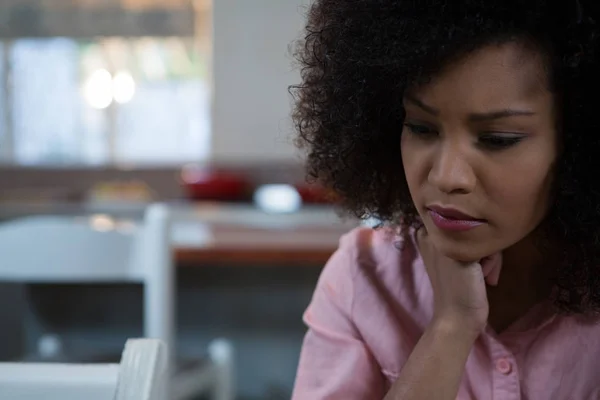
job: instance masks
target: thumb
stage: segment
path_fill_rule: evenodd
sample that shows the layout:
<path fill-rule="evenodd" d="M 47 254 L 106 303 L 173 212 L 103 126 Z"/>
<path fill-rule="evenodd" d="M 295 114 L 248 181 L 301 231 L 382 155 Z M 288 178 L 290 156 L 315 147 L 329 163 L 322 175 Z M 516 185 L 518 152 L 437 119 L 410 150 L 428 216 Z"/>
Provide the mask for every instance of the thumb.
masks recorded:
<path fill-rule="evenodd" d="M 500 252 L 493 255 L 484 258 L 481 261 L 482 270 L 486 283 L 491 286 L 498 286 L 499 278 L 502 266 L 502 255 Z"/>

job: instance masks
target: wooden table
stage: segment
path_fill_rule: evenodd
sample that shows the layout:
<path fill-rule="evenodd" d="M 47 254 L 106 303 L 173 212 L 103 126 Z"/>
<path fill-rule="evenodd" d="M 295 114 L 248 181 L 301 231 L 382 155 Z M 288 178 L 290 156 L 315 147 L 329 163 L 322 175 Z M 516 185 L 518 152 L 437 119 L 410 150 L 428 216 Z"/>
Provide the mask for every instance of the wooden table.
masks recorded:
<path fill-rule="evenodd" d="M 296 212 L 288 214 L 270 214 L 248 204 L 203 203 L 199 204 L 175 202 L 169 205 L 173 213 L 173 242 L 175 249 L 177 264 L 184 266 L 194 266 L 227 264 L 239 266 L 323 266 L 337 247 L 341 236 L 358 225 L 358 220 L 342 220 L 330 206 L 307 206 Z M 21 204 L 0 207 L 0 219 L 8 219 L 31 215 L 86 215 L 107 214 L 117 218 L 139 220 L 143 215 L 146 205 L 140 204 L 111 206 L 104 204 L 56 204 L 22 205 Z"/>
<path fill-rule="evenodd" d="M 354 220 L 341 220 L 331 207 L 306 207 L 297 212 L 289 214 L 269 214 L 251 206 L 235 205 L 205 204 L 200 206 L 174 207 L 173 239 L 177 263 L 183 266 L 191 266 L 227 264 L 243 266 L 265 266 L 269 265 L 292 266 L 323 266 L 337 247 L 341 236 L 359 224 Z"/>

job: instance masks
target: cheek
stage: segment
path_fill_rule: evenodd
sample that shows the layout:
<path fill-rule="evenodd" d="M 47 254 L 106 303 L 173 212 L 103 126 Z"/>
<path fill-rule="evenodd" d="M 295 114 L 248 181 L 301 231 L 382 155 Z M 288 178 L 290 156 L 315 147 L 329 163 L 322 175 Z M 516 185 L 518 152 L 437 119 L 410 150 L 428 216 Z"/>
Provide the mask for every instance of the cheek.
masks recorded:
<path fill-rule="evenodd" d="M 502 220 L 512 224 L 522 224 L 539 223 L 547 211 L 550 197 L 551 181 L 551 170 L 549 167 L 543 170 L 535 170 L 529 169 L 517 170 L 509 173 L 505 172 L 501 174 L 501 178 L 495 180 L 494 193 L 490 193 L 495 204 L 498 209 L 502 210 L 503 217 Z M 518 177 L 518 179 L 506 179 L 507 176 Z"/>
<path fill-rule="evenodd" d="M 550 194 L 554 173 L 554 164 L 557 156 L 555 141 L 544 135 L 539 135 L 527 143 L 503 162 L 496 164 L 494 171 L 494 179 L 488 182 L 493 184 L 494 189 L 488 192 L 492 200 L 507 219 L 511 219 L 515 223 L 519 223 L 518 218 L 524 223 L 530 223 L 532 219 L 538 219 L 545 214 L 550 198 Z"/>
<path fill-rule="evenodd" d="M 406 169 L 407 163 L 410 159 L 411 152 L 410 151 L 410 143 L 407 137 L 407 134 L 403 131 L 401 135 L 400 142 L 400 148 L 401 156 L 404 168 Z"/>

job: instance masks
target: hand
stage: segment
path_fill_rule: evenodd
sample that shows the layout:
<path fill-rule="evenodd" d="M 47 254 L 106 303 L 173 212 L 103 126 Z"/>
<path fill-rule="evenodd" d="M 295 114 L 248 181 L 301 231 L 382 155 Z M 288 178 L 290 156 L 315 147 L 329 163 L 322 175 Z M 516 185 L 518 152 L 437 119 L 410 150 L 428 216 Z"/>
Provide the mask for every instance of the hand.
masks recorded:
<path fill-rule="evenodd" d="M 434 292 L 434 325 L 452 329 L 471 336 L 474 341 L 486 326 L 489 313 L 489 307 L 486 290 L 486 282 L 491 285 L 497 285 L 501 268 L 502 258 L 500 253 L 486 257 L 478 262 L 466 263 L 453 260 L 440 254 L 429 239 L 424 227 L 417 232 L 418 245 Z"/>

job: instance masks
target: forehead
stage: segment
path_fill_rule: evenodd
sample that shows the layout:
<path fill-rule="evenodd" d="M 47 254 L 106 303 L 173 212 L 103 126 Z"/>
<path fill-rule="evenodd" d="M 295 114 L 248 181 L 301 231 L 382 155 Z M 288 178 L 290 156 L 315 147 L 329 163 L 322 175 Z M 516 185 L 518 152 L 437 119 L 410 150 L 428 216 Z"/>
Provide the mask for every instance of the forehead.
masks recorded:
<path fill-rule="evenodd" d="M 446 67 L 428 83 L 411 90 L 411 94 L 415 95 L 425 102 L 441 110 L 448 109 L 456 110 L 461 107 L 465 107 L 472 111 L 479 109 L 483 111 L 512 106 L 516 103 L 547 102 L 553 98 L 548 90 L 547 74 L 544 67 L 543 57 L 538 53 L 519 44 L 511 42 L 499 45 L 491 45 L 480 49 L 452 63 Z"/>

